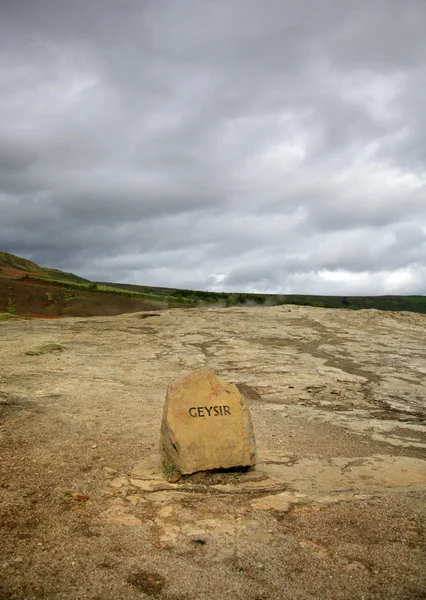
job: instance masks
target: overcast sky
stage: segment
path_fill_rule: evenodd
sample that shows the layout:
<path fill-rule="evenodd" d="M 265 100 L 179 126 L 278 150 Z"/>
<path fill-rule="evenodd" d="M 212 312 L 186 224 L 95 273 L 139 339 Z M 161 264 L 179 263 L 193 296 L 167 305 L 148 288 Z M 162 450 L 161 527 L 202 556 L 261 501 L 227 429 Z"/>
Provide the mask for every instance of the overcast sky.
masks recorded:
<path fill-rule="evenodd" d="M 297 293 L 349 294 L 426 293 L 426 0 L 0 0 L 0 249 L 93 279 L 200 289 Z"/>

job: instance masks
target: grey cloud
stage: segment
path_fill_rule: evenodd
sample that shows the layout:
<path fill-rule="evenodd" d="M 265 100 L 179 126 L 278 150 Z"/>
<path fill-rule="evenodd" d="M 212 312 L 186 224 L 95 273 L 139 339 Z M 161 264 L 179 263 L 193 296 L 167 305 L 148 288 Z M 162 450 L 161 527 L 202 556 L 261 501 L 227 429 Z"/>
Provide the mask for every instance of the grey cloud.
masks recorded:
<path fill-rule="evenodd" d="M 0 248 L 94 278 L 186 287 L 274 291 L 379 293 L 389 289 L 426 293 L 425 248 L 426 197 L 424 168 L 426 153 L 426 38 L 426 12 L 420 0 L 367 2 L 258 0 L 189 0 L 183 4 L 172 0 L 76 0 L 70 3 L 47 0 L 4 0 L 0 4 Z"/>
<path fill-rule="evenodd" d="M 21 144 L 11 135 L 8 140 L 5 136 L 0 143 L 0 176 L 6 177 L 9 175 L 13 178 L 16 174 L 26 170 L 36 161 L 36 154 L 34 149 L 25 144 Z"/>

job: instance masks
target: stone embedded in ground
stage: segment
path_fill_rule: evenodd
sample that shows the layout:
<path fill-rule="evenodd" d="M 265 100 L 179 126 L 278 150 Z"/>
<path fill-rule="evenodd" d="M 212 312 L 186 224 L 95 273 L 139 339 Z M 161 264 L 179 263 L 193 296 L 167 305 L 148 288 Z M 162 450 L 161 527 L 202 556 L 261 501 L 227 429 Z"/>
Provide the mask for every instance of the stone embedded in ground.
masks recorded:
<path fill-rule="evenodd" d="M 138 526 L 142 525 L 142 521 L 138 518 L 131 514 L 127 513 L 124 509 L 119 506 L 113 506 L 99 515 L 107 520 L 106 521 L 112 524 L 124 525 L 129 526 Z"/>
<path fill-rule="evenodd" d="M 257 510 L 264 510 L 266 511 L 271 510 L 283 512 L 288 512 L 293 504 L 298 503 L 307 497 L 303 494 L 286 491 L 281 493 L 265 496 L 255 499 L 252 503 L 252 507 Z"/>
<path fill-rule="evenodd" d="M 161 432 L 161 444 L 164 456 L 165 465 L 174 466 L 181 474 L 189 474 L 201 471 L 252 466 L 256 461 L 256 452 L 254 435 L 249 411 L 246 401 L 235 386 L 218 378 L 211 370 L 201 369 L 193 372 L 175 383 L 169 385 L 163 413 Z"/>
<path fill-rule="evenodd" d="M 128 484 L 128 480 L 127 477 L 123 476 L 121 476 L 110 481 L 109 484 L 111 487 L 118 488 L 122 487 Z"/>

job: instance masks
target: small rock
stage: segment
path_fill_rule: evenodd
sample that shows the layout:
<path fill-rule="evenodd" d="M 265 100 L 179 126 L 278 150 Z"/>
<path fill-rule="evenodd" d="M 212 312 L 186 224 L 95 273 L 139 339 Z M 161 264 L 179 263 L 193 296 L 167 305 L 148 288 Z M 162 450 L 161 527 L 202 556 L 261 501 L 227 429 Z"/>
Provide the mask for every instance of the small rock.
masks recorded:
<path fill-rule="evenodd" d="M 57 344 L 46 344 L 46 345 L 36 348 L 35 349 L 26 351 L 25 354 L 31 356 L 37 356 L 53 352 L 62 352 L 64 349 L 61 345 Z"/>
<path fill-rule="evenodd" d="M 19 555 L 17 556 L 13 559 L 15 563 L 22 563 L 24 559 L 23 558 L 23 557 Z"/>
<path fill-rule="evenodd" d="M 177 483 L 181 478 L 181 474 L 176 470 L 172 470 L 174 471 L 167 476 L 167 481 L 170 483 Z"/>
<path fill-rule="evenodd" d="M 6 561 L 2 564 L 3 569 L 5 569 L 9 567 L 10 565 L 10 563 Z"/>
<path fill-rule="evenodd" d="M 302 499 L 307 497 L 303 494 L 288 492 L 281 492 L 283 493 L 265 496 L 257 499 L 252 502 L 252 507 L 257 510 L 273 510 L 281 512 L 286 512 L 290 510 L 291 504 L 298 503 Z"/>
<path fill-rule="evenodd" d="M 172 505 L 167 505 L 163 507 L 158 511 L 158 517 L 162 519 L 166 519 L 172 516 L 173 514 L 173 510 L 174 510 Z"/>
<path fill-rule="evenodd" d="M 368 571 L 367 567 L 365 565 L 358 561 L 354 561 L 354 562 L 347 564 L 344 568 L 345 571 L 348 572 L 364 571 L 364 572 Z"/>
<path fill-rule="evenodd" d="M 133 505 L 131 506 L 135 506 L 140 503 L 146 503 L 147 501 L 142 497 L 138 495 L 127 495 L 125 499 Z"/>
<path fill-rule="evenodd" d="M 329 555 L 329 550 L 325 547 L 319 544 L 317 544 L 309 540 L 303 540 L 299 542 L 299 546 L 302 548 L 310 550 L 313 554 L 321 558 L 327 558 Z"/>
<path fill-rule="evenodd" d="M 235 551 L 234 547 L 230 546 L 222 546 L 211 556 L 211 560 L 216 563 L 223 562 L 227 562 L 235 558 L 236 551 Z"/>
<path fill-rule="evenodd" d="M 77 493 L 73 495 L 73 499 L 77 501 L 83 502 L 87 502 L 90 498 L 88 495 L 80 494 L 81 493 Z"/>
<path fill-rule="evenodd" d="M 150 494 L 149 499 L 150 502 L 158 503 L 160 504 L 170 502 L 171 496 L 169 491 L 159 490 L 161 491 L 156 491 Z M 190 493 L 180 492 L 179 495 L 180 498 L 187 497 L 193 497 Z"/>
<path fill-rule="evenodd" d="M 144 459 L 140 461 L 135 465 L 131 471 L 131 475 L 137 478 L 150 480 L 154 479 L 161 480 L 163 479 L 163 467 L 159 456 L 152 456 Z"/>
<path fill-rule="evenodd" d="M 105 518 L 108 523 L 129 526 L 138 526 L 142 525 L 141 520 L 134 516 L 125 512 L 118 507 L 114 506 L 100 515 Z"/>
<path fill-rule="evenodd" d="M 131 479 L 130 481 L 131 485 L 145 492 L 154 492 L 163 490 L 167 490 L 174 489 L 175 484 L 170 484 L 166 481 L 160 482 L 153 480 L 147 480 Z"/>
<path fill-rule="evenodd" d="M 91 447 L 92 449 L 96 449 L 97 448 L 97 444 L 93 444 Z"/>
<path fill-rule="evenodd" d="M 238 481 L 241 482 L 250 482 L 263 481 L 269 478 L 268 477 L 264 472 L 258 470 L 254 471 L 252 470 L 248 470 L 250 471 L 243 472 L 238 475 Z"/>
<path fill-rule="evenodd" d="M 120 488 L 128 484 L 128 480 L 127 477 L 123 476 L 121 477 L 116 478 L 109 482 L 109 485 L 114 488 Z"/>
<path fill-rule="evenodd" d="M 106 466 L 102 469 L 107 473 L 111 475 L 113 475 L 117 473 L 118 471 L 115 469 Z"/>

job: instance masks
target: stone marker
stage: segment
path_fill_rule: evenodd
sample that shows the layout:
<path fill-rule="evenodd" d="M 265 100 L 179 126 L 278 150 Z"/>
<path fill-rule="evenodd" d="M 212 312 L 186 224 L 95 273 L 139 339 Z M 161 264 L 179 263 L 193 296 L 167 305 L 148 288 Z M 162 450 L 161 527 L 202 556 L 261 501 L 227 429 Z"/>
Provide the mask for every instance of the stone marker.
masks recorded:
<path fill-rule="evenodd" d="M 201 369 L 193 372 L 175 383 L 169 385 L 165 402 L 161 430 L 161 444 L 165 465 L 173 465 L 181 474 L 189 474 L 200 471 L 252 466 L 256 461 L 256 450 L 253 430 L 249 410 L 245 400 L 234 384 L 220 380 L 211 370 Z"/>

